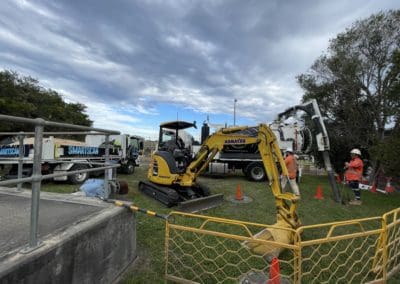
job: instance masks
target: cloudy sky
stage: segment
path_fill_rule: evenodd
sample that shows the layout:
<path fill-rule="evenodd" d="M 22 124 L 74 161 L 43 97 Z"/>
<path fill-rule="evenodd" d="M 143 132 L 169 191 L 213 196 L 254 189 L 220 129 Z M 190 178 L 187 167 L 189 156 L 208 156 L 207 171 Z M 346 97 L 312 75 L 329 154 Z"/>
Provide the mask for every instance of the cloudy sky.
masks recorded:
<path fill-rule="evenodd" d="M 162 0 L 114 0 L 80 0 L 46 1 L 2 0 L 0 8 L 0 68 L 16 71 L 22 75 L 37 78 L 42 86 L 58 91 L 69 102 L 79 102 L 85 104 L 95 127 L 111 129 L 152 138 L 156 138 L 159 123 L 178 119 L 190 121 L 196 120 L 199 126 L 208 117 L 211 123 L 232 125 L 234 101 L 236 97 L 236 124 L 251 125 L 261 122 L 270 122 L 280 112 L 290 106 L 300 103 L 302 91 L 297 85 L 295 77 L 308 69 L 316 58 L 326 51 L 329 41 L 356 21 L 377 12 L 400 8 L 400 1 L 396 0 L 275 1 L 271 0 L 227 0 L 199 1 L 181 0 L 172 1 Z"/>

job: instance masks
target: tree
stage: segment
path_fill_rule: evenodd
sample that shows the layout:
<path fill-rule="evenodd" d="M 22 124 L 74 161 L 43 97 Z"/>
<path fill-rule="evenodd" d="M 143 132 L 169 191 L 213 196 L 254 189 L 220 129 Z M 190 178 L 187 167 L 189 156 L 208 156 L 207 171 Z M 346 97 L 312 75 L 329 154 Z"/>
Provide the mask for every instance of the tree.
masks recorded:
<path fill-rule="evenodd" d="M 41 118 L 53 121 L 87 126 L 91 126 L 92 122 L 85 113 L 86 106 L 79 103 L 66 103 L 58 93 L 52 90 L 43 88 L 39 84 L 38 80 L 28 77 L 22 77 L 15 72 L 7 71 L 2 71 L 0 74 L 0 113 L 5 115 L 18 116 L 28 118 Z M 33 131 L 32 125 L 17 125 L 13 123 L 2 123 L 0 125 L 0 131 L 14 132 L 17 131 Z M 65 129 L 54 127 L 46 127 L 46 131 L 60 131 Z"/>
<path fill-rule="evenodd" d="M 375 156 L 380 157 L 380 161 L 383 169 L 386 176 L 393 177 L 399 177 L 400 161 L 398 158 L 400 155 L 400 129 L 394 129 L 391 135 L 379 143 L 371 147 L 371 151 Z"/>
<path fill-rule="evenodd" d="M 397 112 L 396 119 L 394 122 L 394 126 L 386 132 L 389 132 L 384 139 L 375 145 L 371 148 L 371 152 L 377 157 L 379 157 L 386 175 L 393 177 L 398 177 L 400 173 L 400 159 L 396 158 L 400 156 L 400 126 L 399 115 Z M 388 96 L 395 100 L 395 98 L 400 96 L 400 81 L 398 75 L 396 82 L 393 84 L 388 93 Z M 400 74 L 400 51 L 394 52 L 393 61 L 393 65 L 390 72 L 397 74 Z M 400 109 L 399 102 L 397 101 L 397 110 L 399 113 Z"/>
<path fill-rule="evenodd" d="M 318 100 L 322 112 L 327 118 L 327 127 L 330 135 L 334 165 L 337 172 L 342 169 L 344 160 L 349 159 L 348 151 L 354 147 L 360 147 L 365 155 L 370 147 L 384 141 L 386 127 L 392 123 L 398 126 L 400 100 L 399 91 L 400 69 L 398 64 L 400 51 L 400 11 L 381 12 L 366 19 L 355 22 L 352 26 L 331 41 L 327 53 L 318 58 L 307 73 L 297 76 L 298 82 L 305 91 L 303 102 L 313 98 Z"/>

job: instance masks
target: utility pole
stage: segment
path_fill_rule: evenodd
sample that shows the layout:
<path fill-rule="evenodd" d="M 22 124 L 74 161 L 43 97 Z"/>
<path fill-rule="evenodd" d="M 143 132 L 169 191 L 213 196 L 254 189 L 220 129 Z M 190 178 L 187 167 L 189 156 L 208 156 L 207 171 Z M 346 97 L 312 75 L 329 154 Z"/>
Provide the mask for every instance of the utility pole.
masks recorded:
<path fill-rule="evenodd" d="M 237 100 L 235 97 L 234 102 L 234 121 L 233 126 L 236 126 L 236 106 Z"/>

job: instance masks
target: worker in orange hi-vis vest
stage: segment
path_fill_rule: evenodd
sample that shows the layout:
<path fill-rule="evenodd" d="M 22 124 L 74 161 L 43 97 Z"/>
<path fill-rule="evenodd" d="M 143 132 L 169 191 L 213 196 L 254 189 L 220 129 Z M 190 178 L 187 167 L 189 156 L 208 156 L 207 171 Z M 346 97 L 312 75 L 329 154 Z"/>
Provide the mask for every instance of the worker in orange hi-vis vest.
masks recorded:
<path fill-rule="evenodd" d="M 355 199 L 354 200 L 349 202 L 349 204 L 354 205 L 360 205 L 362 204 L 361 199 L 361 193 L 359 187 L 359 182 L 361 181 L 363 170 L 363 161 L 360 159 L 361 155 L 361 151 L 358 149 L 354 149 L 350 150 L 351 158 L 350 162 L 346 162 L 345 165 L 346 172 L 345 173 L 345 177 L 347 185 L 352 189 L 355 195 Z"/>
<path fill-rule="evenodd" d="M 297 160 L 293 152 L 292 148 L 287 148 L 286 151 L 285 163 L 288 171 L 288 174 L 290 186 L 292 190 L 295 195 L 300 196 L 300 193 L 299 188 L 296 182 L 297 172 L 297 168 L 298 168 L 297 164 Z M 281 182 L 282 191 L 285 192 L 285 187 L 288 181 L 287 177 L 282 177 Z"/>

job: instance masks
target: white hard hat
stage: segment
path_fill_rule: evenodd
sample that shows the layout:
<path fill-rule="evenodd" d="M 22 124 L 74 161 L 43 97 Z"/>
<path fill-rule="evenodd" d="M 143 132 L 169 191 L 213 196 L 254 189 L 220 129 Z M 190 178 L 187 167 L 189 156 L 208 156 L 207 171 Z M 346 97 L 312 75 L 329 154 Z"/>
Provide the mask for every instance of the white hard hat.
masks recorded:
<path fill-rule="evenodd" d="M 361 151 L 359 149 L 355 148 L 356 149 L 352 149 L 350 152 L 351 154 L 355 154 L 361 156 Z"/>
<path fill-rule="evenodd" d="M 293 149 L 290 147 L 289 146 L 286 150 L 286 152 L 290 152 L 293 153 Z"/>

